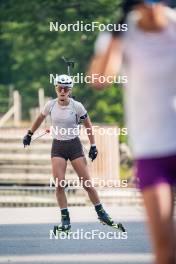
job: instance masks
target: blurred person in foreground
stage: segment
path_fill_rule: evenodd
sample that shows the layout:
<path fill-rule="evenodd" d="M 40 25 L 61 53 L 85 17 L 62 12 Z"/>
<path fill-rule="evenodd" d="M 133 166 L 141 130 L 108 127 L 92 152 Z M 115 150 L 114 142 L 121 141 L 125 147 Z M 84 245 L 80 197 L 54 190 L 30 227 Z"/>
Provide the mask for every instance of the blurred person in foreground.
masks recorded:
<path fill-rule="evenodd" d="M 128 82 L 124 90 L 124 99 L 126 111 L 126 118 L 128 129 L 130 142 L 135 160 L 136 170 L 136 175 L 143 198 L 148 218 L 149 225 L 154 248 L 156 264 L 176 264 L 176 231 L 174 225 L 174 190 L 176 183 L 176 11 L 167 6 L 169 2 L 165 3 L 160 1 L 144 0 L 127 0 L 122 3 L 123 12 L 123 16 L 120 23 L 127 23 L 129 29 L 125 32 L 121 32 L 115 31 L 111 34 L 107 32 L 99 35 L 95 47 L 95 55 L 89 67 L 89 75 L 95 74 L 106 77 L 117 75 L 121 68 L 121 73 L 128 76 Z M 92 86 L 97 89 L 102 89 L 109 85 L 106 83 L 102 84 L 97 78 L 92 81 Z"/>

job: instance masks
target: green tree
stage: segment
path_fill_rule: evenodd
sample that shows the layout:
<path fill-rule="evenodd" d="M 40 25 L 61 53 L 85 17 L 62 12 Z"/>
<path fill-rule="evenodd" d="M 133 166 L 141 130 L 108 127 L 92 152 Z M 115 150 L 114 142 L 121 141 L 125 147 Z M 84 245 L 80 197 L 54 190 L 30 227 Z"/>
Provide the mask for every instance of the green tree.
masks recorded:
<path fill-rule="evenodd" d="M 1 46 L 0 59 L 2 67 L 0 69 L 0 96 L 3 97 L 7 96 L 7 89 L 9 84 L 13 84 L 19 90 L 22 95 L 23 103 L 23 118 L 28 118 L 29 108 L 37 105 L 37 90 L 41 87 L 45 87 L 45 95 L 55 97 L 53 85 L 49 83 L 49 74 L 55 74 L 66 73 L 66 67 L 60 58 L 63 56 L 70 58 L 74 58 L 77 63 L 73 73 L 81 72 L 85 73 L 89 62 L 93 52 L 94 44 L 98 31 L 91 32 L 60 32 L 49 31 L 50 22 L 57 22 L 66 24 L 81 21 L 85 24 L 93 21 L 97 21 L 103 23 L 115 22 L 118 15 L 119 0 L 98 0 L 86 2 L 79 0 L 71 0 L 66 2 L 59 0 L 33 0 L 29 1 L 25 0 L 1 0 L 0 7 L 0 44 Z M 75 85 L 74 94 L 78 100 L 82 101 L 88 109 L 91 117 L 94 122 L 116 123 L 123 124 L 122 88 L 116 85 L 113 86 L 107 90 L 99 92 L 94 91 L 86 84 Z"/>

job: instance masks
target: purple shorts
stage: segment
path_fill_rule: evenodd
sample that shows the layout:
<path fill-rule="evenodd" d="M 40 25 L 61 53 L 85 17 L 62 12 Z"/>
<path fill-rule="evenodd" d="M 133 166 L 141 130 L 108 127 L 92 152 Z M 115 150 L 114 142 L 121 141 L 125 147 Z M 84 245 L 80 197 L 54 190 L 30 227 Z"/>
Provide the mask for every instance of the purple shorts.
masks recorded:
<path fill-rule="evenodd" d="M 138 188 L 142 190 L 148 187 L 151 187 L 158 184 L 162 183 L 166 183 L 172 185 L 176 185 L 176 155 L 171 156 L 156 158 L 137 159 L 135 162 L 136 168 L 136 174 Z"/>

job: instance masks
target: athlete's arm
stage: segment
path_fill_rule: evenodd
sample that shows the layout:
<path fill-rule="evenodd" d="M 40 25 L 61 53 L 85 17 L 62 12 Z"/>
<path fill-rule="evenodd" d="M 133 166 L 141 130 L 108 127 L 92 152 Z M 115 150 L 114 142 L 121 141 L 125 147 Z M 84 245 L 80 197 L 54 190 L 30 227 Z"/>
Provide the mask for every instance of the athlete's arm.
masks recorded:
<path fill-rule="evenodd" d="M 88 115 L 87 118 L 86 117 L 83 121 L 85 128 L 86 128 L 88 137 L 91 145 L 95 145 L 95 140 L 93 132 L 91 120 L 90 119 Z"/>
<path fill-rule="evenodd" d="M 112 37 L 108 46 L 105 52 L 100 54 L 95 54 L 91 61 L 88 71 L 88 75 L 90 75 L 92 80 L 91 85 L 92 86 L 96 89 L 102 89 L 112 84 L 113 83 L 108 83 L 108 77 L 111 76 L 116 76 L 119 72 L 121 64 L 121 59 L 122 55 L 121 48 L 122 44 L 121 42 L 121 38 L 113 37 Z M 102 83 L 102 78 L 97 78 L 101 76 L 105 76 L 105 81 L 106 82 Z M 104 43 L 100 44 L 103 45 L 103 44 Z"/>
<path fill-rule="evenodd" d="M 34 122 L 31 129 L 29 130 L 28 131 L 26 135 L 24 136 L 23 141 L 24 147 L 28 146 L 29 145 L 30 145 L 32 137 L 32 136 L 34 133 L 38 128 L 41 124 L 45 118 L 45 116 L 41 113 Z"/>
<path fill-rule="evenodd" d="M 89 152 L 89 157 L 92 161 L 95 160 L 98 154 L 98 151 L 96 147 L 95 140 L 92 127 L 91 121 L 89 117 L 88 116 L 85 120 L 84 118 L 84 125 L 87 131 L 87 135 L 88 135 L 91 146 Z"/>
<path fill-rule="evenodd" d="M 40 114 L 39 115 L 34 122 L 30 130 L 33 134 L 37 129 L 38 129 L 45 118 L 45 114 L 44 116 L 42 113 Z"/>

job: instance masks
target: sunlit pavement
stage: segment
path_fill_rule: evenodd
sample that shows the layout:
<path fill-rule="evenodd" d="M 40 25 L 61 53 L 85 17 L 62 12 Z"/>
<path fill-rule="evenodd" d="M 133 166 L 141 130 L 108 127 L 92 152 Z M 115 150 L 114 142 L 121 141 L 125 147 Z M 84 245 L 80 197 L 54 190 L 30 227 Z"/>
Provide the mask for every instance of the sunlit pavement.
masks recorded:
<path fill-rule="evenodd" d="M 58 239 L 52 233 L 53 225 L 57 223 L 57 219 L 59 219 L 59 210 L 55 208 L 0 208 L 0 263 L 52 263 L 63 263 L 67 264 L 74 263 L 80 263 L 87 264 L 98 263 L 137 264 L 135 263 L 144 264 L 152 263 L 153 255 L 152 257 L 151 248 L 148 231 L 146 227 L 145 216 L 141 207 L 137 206 L 129 206 L 125 207 L 105 207 L 110 215 L 117 221 L 121 221 L 126 228 L 127 233 L 124 237 L 119 233 L 112 234 L 113 236 L 108 236 L 109 232 L 117 232 L 110 227 L 104 226 L 98 222 L 93 208 L 89 207 L 70 207 L 70 214 L 72 221 L 72 230 L 75 236 L 65 238 L 64 236 Z M 96 233 L 93 239 L 90 235 L 92 232 Z M 86 231 L 89 236 L 85 237 Z"/>

